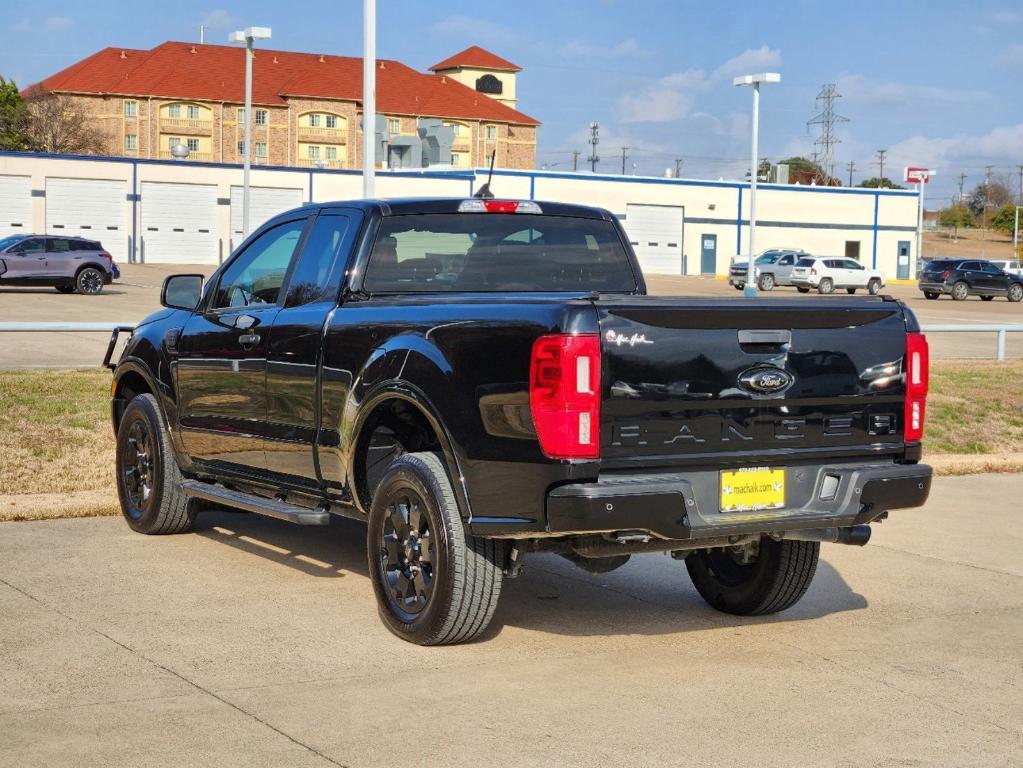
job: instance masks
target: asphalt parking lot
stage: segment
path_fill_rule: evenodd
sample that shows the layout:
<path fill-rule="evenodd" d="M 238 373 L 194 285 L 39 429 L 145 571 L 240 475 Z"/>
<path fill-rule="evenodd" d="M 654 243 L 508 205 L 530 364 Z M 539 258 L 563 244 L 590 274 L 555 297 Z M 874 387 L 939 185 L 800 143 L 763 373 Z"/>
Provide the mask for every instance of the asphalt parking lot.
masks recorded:
<path fill-rule="evenodd" d="M 1023 540 L 1012 501 L 1023 487 L 1023 475 L 937 478 L 927 508 L 893 513 L 865 549 L 826 545 L 816 578 L 802 603 L 774 618 L 746 619 L 717 614 L 703 605 L 680 564 L 662 555 L 642 555 L 611 575 L 591 576 L 553 555 L 533 556 L 520 579 L 508 583 L 491 631 L 473 645 L 425 649 L 391 637 L 379 621 L 365 569 L 362 525 L 339 520 L 328 529 L 301 528 L 252 515 L 207 512 L 194 534 L 151 538 L 132 533 L 118 517 L 0 525 L 0 764 L 23 767 L 49 765 L 388 766 L 425 763 L 438 766 L 516 765 L 1023 766 Z"/>
<path fill-rule="evenodd" d="M 129 265 L 122 265 L 122 277 L 119 282 L 106 287 L 100 296 L 63 295 L 50 288 L 0 288 L 0 321 L 62 321 L 135 323 L 159 307 L 160 286 L 168 274 L 187 272 L 213 273 L 211 266 L 165 265 Z M 47 367 L 85 367 L 97 365 L 102 358 L 110 335 L 106 333 L 18 334 L 0 333 L 0 369 Z M 1001 298 L 987 303 L 973 296 L 967 302 L 959 303 L 946 298 L 936 301 L 926 301 L 914 285 L 892 285 L 885 291 L 907 301 L 923 323 L 967 324 L 972 323 L 1023 323 L 1023 304 L 1011 304 Z M 936 358 L 993 358 L 996 336 L 989 334 L 946 334 L 931 336 L 932 356 Z M 723 280 L 685 277 L 653 277 L 648 280 L 650 292 L 665 295 L 701 295 L 734 298 L 740 295 Z M 1009 334 L 1007 346 L 1009 357 L 1023 357 L 1023 334 Z M 793 288 L 780 288 L 764 295 L 767 299 L 798 296 Z"/>

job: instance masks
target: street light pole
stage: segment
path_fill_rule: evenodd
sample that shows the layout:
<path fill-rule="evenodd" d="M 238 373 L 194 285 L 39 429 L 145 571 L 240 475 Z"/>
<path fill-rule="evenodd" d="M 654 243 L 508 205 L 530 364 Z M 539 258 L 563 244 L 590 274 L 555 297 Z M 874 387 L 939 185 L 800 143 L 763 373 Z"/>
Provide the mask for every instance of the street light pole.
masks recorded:
<path fill-rule="evenodd" d="M 229 38 L 230 42 L 244 44 L 246 48 L 245 61 L 245 91 L 243 149 L 243 200 L 242 223 L 243 237 L 247 237 L 250 232 L 250 190 L 252 115 L 252 74 L 255 40 L 268 40 L 271 36 L 271 29 L 267 27 L 251 27 L 244 30 L 233 32 Z"/>
<path fill-rule="evenodd" d="M 748 249 L 747 276 L 743 294 L 754 298 L 757 294 L 757 284 L 758 276 L 755 263 L 756 207 L 756 197 L 758 178 L 759 103 L 761 83 L 778 83 L 781 78 L 780 73 L 764 73 L 735 77 L 732 84 L 738 87 L 753 86 L 752 133 L 752 140 L 750 184 L 749 242 Z"/>
<path fill-rule="evenodd" d="M 376 72 L 376 42 L 375 38 L 376 24 L 376 0 L 364 0 L 363 71 L 363 198 L 374 198 L 375 178 Z"/>

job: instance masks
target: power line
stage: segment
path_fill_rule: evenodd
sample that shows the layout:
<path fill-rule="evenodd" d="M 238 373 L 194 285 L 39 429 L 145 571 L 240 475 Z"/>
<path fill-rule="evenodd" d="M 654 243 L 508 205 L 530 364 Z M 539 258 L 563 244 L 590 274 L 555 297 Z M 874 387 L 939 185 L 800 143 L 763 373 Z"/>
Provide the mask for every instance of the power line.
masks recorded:
<path fill-rule="evenodd" d="M 824 84 L 817 95 L 815 101 L 818 112 L 812 119 L 807 122 L 807 126 L 820 125 L 820 132 L 814 143 L 815 151 L 815 158 L 820 168 L 827 174 L 828 178 L 835 178 L 835 167 L 834 146 L 841 141 L 834 132 L 834 128 L 837 123 L 848 122 L 848 118 L 835 113 L 834 106 L 836 99 L 841 97 L 837 90 L 835 84 Z M 820 179 L 826 182 L 828 179 Z"/>

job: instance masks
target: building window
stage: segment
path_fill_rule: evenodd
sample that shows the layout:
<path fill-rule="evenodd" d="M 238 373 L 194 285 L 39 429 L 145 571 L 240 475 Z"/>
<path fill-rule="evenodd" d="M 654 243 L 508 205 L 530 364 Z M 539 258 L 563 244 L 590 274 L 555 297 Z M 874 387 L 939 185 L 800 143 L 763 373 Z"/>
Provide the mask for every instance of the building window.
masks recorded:
<path fill-rule="evenodd" d="M 497 125 L 486 125 L 485 132 L 486 140 L 493 141 L 497 139 Z"/>
<path fill-rule="evenodd" d="M 400 134 L 401 130 L 400 119 L 396 118 L 389 118 L 387 122 L 387 129 L 390 134 Z"/>
<path fill-rule="evenodd" d="M 244 141 L 237 141 L 237 154 L 243 157 L 245 154 L 245 145 Z"/>
<path fill-rule="evenodd" d="M 485 74 L 476 80 L 475 84 L 477 92 L 494 95 L 499 95 L 503 93 L 503 83 L 495 76 L 491 74 Z"/>
<path fill-rule="evenodd" d="M 255 142 L 255 155 L 260 158 L 267 158 L 267 142 Z"/>
<path fill-rule="evenodd" d="M 319 114 L 313 113 L 308 116 L 309 122 L 309 127 L 319 127 L 321 123 L 320 116 Z"/>
<path fill-rule="evenodd" d="M 188 138 L 187 141 L 187 146 L 190 152 L 198 152 L 200 147 L 199 143 L 199 139 L 195 138 Z"/>
<path fill-rule="evenodd" d="M 327 146 L 325 149 L 325 153 L 326 159 L 331 160 L 337 160 L 337 146 Z"/>
<path fill-rule="evenodd" d="M 267 110 L 263 109 L 259 109 L 254 112 L 255 124 L 258 125 L 266 125 L 268 121 L 268 114 Z"/>
<path fill-rule="evenodd" d="M 124 100 L 124 113 L 125 117 L 130 118 L 135 118 L 137 115 L 137 102 L 133 100 Z"/>
<path fill-rule="evenodd" d="M 456 153 L 452 153 L 451 158 L 451 166 L 460 166 L 460 154 Z"/>
<path fill-rule="evenodd" d="M 126 134 L 124 138 L 124 147 L 126 151 L 137 151 L 137 134 Z"/>
<path fill-rule="evenodd" d="M 168 107 L 168 116 L 171 118 L 180 118 L 181 112 L 181 104 L 173 104 Z"/>
<path fill-rule="evenodd" d="M 168 137 L 168 149 L 171 150 L 176 146 L 182 143 L 180 137 Z"/>
<path fill-rule="evenodd" d="M 325 124 L 327 128 L 333 129 L 337 128 L 337 116 L 335 115 L 329 114 L 325 116 Z"/>
<path fill-rule="evenodd" d="M 237 111 L 237 122 L 241 124 L 245 122 L 245 112 L 244 108 L 239 108 Z"/>
<path fill-rule="evenodd" d="M 320 155 L 320 147 L 315 145 L 310 145 L 307 150 L 309 159 L 319 159 Z"/>
<path fill-rule="evenodd" d="M 187 105 L 187 115 L 188 119 L 200 119 L 200 108 L 195 105 Z"/>

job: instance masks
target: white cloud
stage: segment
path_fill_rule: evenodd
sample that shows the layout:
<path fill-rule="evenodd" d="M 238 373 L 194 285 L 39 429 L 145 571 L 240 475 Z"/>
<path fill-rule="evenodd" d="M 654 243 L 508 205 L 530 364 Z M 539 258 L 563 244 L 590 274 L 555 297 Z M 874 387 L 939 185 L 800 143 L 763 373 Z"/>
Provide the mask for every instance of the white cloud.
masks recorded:
<path fill-rule="evenodd" d="M 718 80 L 744 74 L 751 74 L 758 73 L 766 69 L 780 67 L 782 63 L 781 52 L 777 49 L 772 49 L 765 45 L 757 49 L 748 49 L 723 63 L 712 72 L 711 79 Z"/>
<path fill-rule="evenodd" d="M 204 14 L 200 21 L 200 24 L 211 30 L 233 30 L 240 26 L 239 19 L 228 11 L 223 9 L 214 9 Z"/>
<path fill-rule="evenodd" d="M 67 29 L 73 26 L 74 22 L 70 17 L 62 16 L 51 16 L 46 18 L 44 25 L 45 29 L 52 30 Z"/>
<path fill-rule="evenodd" d="M 640 46 L 634 37 L 629 37 L 611 46 L 587 43 L 574 39 L 567 42 L 560 50 L 563 55 L 570 58 L 590 58 L 599 57 L 607 59 L 644 58 L 651 55 L 650 51 Z"/>
<path fill-rule="evenodd" d="M 990 93 L 979 90 L 962 90 L 943 87 L 918 85 L 889 81 L 874 80 L 857 74 L 839 76 L 837 83 L 838 90 L 849 103 L 855 103 L 871 110 L 882 109 L 904 108 L 910 111 L 917 111 L 922 107 L 931 109 L 962 108 L 991 101 L 993 97 Z"/>
<path fill-rule="evenodd" d="M 431 30 L 435 33 L 449 37 L 475 42 L 503 45 L 515 43 L 519 40 L 519 36 L 509 28 L 485 19 L 475 18 L 460 14 L 456 14 L 441 20 L 431 26 Z"/>
<path fill-rule="evenodd" d="M 623 94 L 619 101 L 619 118 L 624 123 L 651 122 L 669 122 L 685 118 L 691 111 L 698 93 L 704 90 L 707 84 L 706 73 L 700 69 L 690 69 L 662 77 L 632 93 Z"/>

